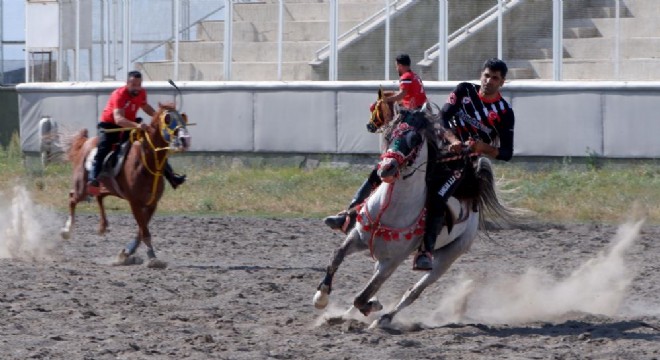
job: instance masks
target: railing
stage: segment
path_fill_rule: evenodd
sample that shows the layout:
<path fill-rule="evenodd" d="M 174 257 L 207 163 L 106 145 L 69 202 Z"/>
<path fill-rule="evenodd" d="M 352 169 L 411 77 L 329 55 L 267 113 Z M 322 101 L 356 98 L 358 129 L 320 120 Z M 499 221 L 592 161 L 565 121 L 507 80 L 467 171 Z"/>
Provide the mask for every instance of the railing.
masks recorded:
<path fill-rule="evenodd" d="M 213 10 L 206 15 L 187 26 L 179 30 L 177 36 L 187 31 L 193 27 L 204 21 L 215 14 L 224 9 L 225 5 L 223 4 L 214 10 Z M 153 47 L 145 51 L 131 60 L 132 63 L 138 60 L 156 50 L 162 46 L 174 40 L 175 36 L 174 35 L 169 38 L 158 43 Z"/>
<path fill-rule="evenodd" d="M 337 40 L 338 43 L 337 50 L 345 47 L 353 41 L 357 40 L 361 34 L 365 33 L 373 29 L 383 21 L 387 14 L 387 7 L 384 8 L 375 13 L 363 21 L 339 36 Z M 394 0 L 390 5 L 390 17 L 393 17 L 395 13 L 403 10 L 418 1 L 416 0 Z M 330 56 L 330 44 L 327 44 L 315 52 L 315 58 L 310 63 L 310 65 L 319 65 Z"/>
<path fill-rule="evenodd" d="M 499 8 L 499 4 L 489 9 L 448 36 L 447 40 L 448 44 L 447 49 L 454 47 L 466 40 L 473 34 L 477 33 L 480 29 L 489 24 L 497 19 Z M 425 66 L 430 66 L 439 55 L 440 42 L 439 42 L 424 51 L 424 56 L 422 60 L 418 62 L 418 65 Z M 507 12 L 524 1 L 525 0 L 504 0 L 502 4 L 502 11 L 503 13 Z"/>

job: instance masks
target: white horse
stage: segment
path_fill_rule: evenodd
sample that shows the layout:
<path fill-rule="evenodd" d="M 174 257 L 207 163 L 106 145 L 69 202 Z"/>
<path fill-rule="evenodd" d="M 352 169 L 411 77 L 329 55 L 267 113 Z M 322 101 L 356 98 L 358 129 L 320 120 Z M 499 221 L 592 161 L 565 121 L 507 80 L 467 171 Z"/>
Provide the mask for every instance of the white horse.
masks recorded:
<path fill-rule="evenodd" d="M 376 263 L 375 272 L 366 286 L 354 299 L 354 307 L 366 316 L 373 312 L 382 310 L 382 305 L 374 297 L 381 286 L 393 273 L 401 263 L 417 250 L 423 235 L 427 189 L 424 170 L 429 156 L 427 141 L 435 136 L 432 131 L 419 131 L 423 141 L 405 155 L 388 149 L 381 157 L 378 174 L 384 181 L 370 196 L 359 210 L 356 226 L 347 236 L 341 246 L 336 250 L 314 297 L 314 306 L 320 310 L 327 306 L 332 288 L 333 277 L 346 256 L 359 251 L 369 250 Z M 405 293 L 397 305 L 390 311 L 380 316 L 372 326 L 388 326 L 396 314 L 416 300 L 425 288 L 439 279 L 449 268 L 456 259 L 469 250 L 483 221 L 482 207 L 501 218 L 509 219 L 511 212 L 498 201 L 495 191 L 492 168 L 489 160 L 480 157 L 475 168 L 478 194 L 475 198 L 459 200 L 452 198 L 448 207 L 454 224 L 449 233 L 446 227 L 440 232 L 433 253 L 433 269 L 425 273 L 421 279 Z M 399 136 L 405 136 L 406 131 L 398 125 L 399 132 L 395 129 L 389 136 L 393 142 Z M 377 107 L 389 106 L 381 102 L 377 102 Z"/>

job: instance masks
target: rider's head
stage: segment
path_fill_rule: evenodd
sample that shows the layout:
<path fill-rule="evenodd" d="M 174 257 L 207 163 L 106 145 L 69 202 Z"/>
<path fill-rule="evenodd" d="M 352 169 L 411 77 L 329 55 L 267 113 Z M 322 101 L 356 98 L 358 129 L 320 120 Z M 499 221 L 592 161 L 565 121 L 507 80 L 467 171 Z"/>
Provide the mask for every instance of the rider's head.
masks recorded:
<path fill-rule="evenodd" d="M 486 60 L 482 68 L 481 76 L 480 77 L 481 87 L 480 91 L 481 95 L 487 98 L 496 96 L 503 85 L 508 71 L 508 68 L 505 62 L 496 58 L 492 58 L 487 60 Z"/>
<path fill-rule="evenodd" d="M 410 55 L 403 53 L 405 54 L 401 54 L 396 57 L 396 65 L 398 72 L 400 76 L 406 72 L 410 70 L 411 60 L 409 56 Z"/>
<path fill-rule="evenodd" d="M 128 73 L 126 86 L 131 96 L 137 96 L 142 88 L 142 76 L 140 72 L 135 70 Z"/>

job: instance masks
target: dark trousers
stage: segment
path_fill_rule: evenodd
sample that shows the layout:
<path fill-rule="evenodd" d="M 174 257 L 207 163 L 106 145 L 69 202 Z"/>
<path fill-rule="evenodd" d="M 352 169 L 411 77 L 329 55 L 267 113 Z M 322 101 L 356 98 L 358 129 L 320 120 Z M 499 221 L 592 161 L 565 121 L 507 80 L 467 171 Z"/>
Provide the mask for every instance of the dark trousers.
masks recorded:
<path fill-rule="evenodd" d="M 442 228 L 445 224 L 445 219 L 448 199 L 456 194 L 462 186 L 467 177 L 471 177 L 472 173 L 466 166 L 472 166 L 463 160 L 444 163 L 435 163 L 429 167 L 427 175 L 427 186 L 428 190 L 426 207 L 427 209 L 424 237 L 420 249 L 422 251 L 433 251 L 437 237 Z"/>
<path fill-rule="evenodd" d="M 112 151 L 114 146 L 128 140 L 128 132 L 114 132 L 110 133 L 103 131 L 107 129 L 115 129 L 120 128 L 116 125 L 107 123 L 99 123 L 99 140 L 93 166 L 93 170 L 91 175 L 91 179 L 96 179 L 102 170 L 103 162 L 107 155 Z"/>

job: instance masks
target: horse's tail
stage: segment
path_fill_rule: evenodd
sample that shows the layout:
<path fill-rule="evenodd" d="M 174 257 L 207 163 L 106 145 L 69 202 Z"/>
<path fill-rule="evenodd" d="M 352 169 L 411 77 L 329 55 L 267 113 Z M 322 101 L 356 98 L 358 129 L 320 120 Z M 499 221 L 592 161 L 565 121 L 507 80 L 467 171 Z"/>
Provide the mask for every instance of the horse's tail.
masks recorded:
<path fill-rule="evenodd" d="M 88 139 L 88 130 L 85 128 L 72 135 L 66 136 L 68 135 L 63 136 L 63 149 L 67 155 L 67 159 L 72 163 L 78 163 L 83 155 L 82 150 L 83 146 Z"/>
<path fill-rule="evenodd" d="M 480 210 L 479 223 L 481 229 L 487 229 L 490 221 L 497 226 L 510 226 L 519 223 L 521 216 L 525 214 L 524 210 L 511 207 L 503 203 L 498 196 L 494 174 L 491 162 L 486 158 L 483 157 L 478 160 L 476 168 L 476 175 L 479 186 L 479 194 L 477 198 L 478 204 Z"/>

